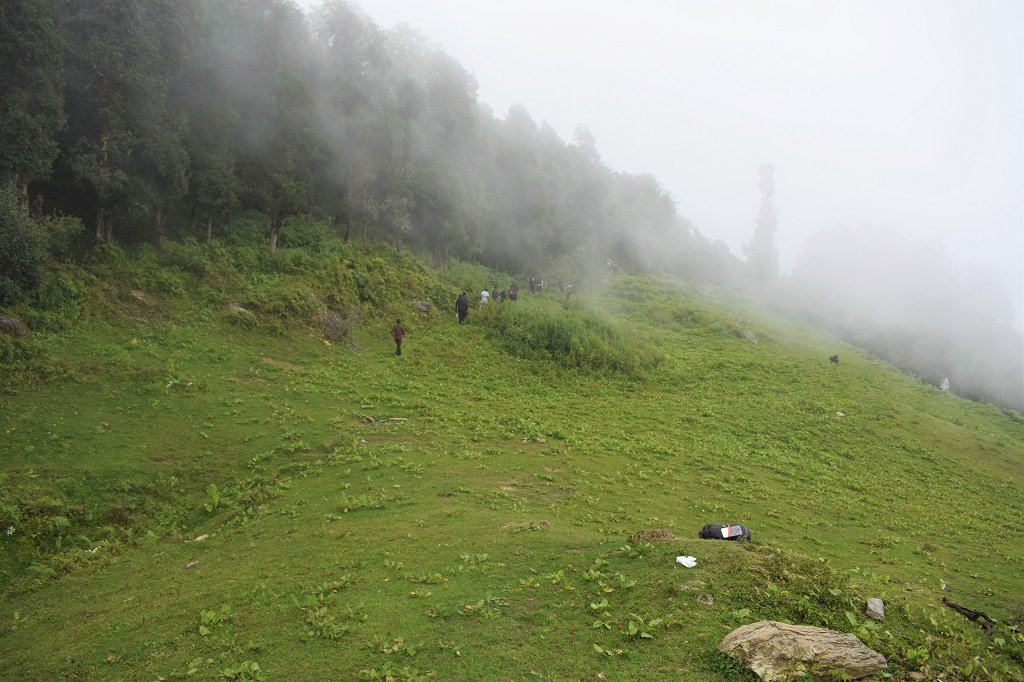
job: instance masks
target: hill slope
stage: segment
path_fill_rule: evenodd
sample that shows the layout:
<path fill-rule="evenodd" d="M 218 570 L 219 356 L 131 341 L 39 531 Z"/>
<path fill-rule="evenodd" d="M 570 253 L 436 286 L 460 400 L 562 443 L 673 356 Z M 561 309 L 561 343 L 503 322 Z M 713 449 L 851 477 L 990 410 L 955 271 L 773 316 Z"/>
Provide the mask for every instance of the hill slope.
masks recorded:
<path fill-rule="evenodd" d="M 286 249 L 269 261 L 240 266 L 244 252 L 112 256 L 85 272 L 68 271 L 67 296 L 92 313 L 60 325 L 56 311 L 23 311 L 48 330 L 8 344 L 3 381 L 3 600 L 2 679 L 421 679 L 753 679 L 714 650 L 723 635 L 742 623 L 770 617 L 852 631 L 887 656 L 894 679 L 922 670 L 929 679 L 1021 679 L 1021 635 L 1001 624 L 995 639 L 939 604 L 943 595 L 1004 620 L 1022 613 L 1024 426 L 1019 416 L 937 392 L 817 332 L 756 311 L 722 293 L 651 278 L 620 276 L 582 297 L 549 294 L 474 310 L 463 328 L 446 309 L 456 290 L 495 276 L 464 265 L 433 274 L 407 256 L 335 245 L 316 256 Z M 311 322 L 325 302 L 355 321 L 350 337 L 327 345 Z M 695 540 L 704 522 L 747 523 L 756 541 L 744 546 Z M 880 628 L 862 616 L 866 596 L 886 598 L 888 618 Z M 401 315 L 409 333 L 401 359 L 386 334 L 393 315 Z M 665 528 L 678 538 L 648 542 L 633 532 Z M 698 557 L 694 570 L 673 563 L 679 553 Z M 413 301 L 434 300 L 431 313 L 414 312 Z"/>

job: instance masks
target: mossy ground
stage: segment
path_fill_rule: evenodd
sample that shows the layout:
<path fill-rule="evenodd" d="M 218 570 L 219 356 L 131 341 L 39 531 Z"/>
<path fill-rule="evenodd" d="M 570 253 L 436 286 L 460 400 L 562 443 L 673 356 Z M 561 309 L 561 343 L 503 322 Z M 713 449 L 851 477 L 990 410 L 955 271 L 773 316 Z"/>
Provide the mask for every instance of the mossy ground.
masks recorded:
<path fill-rule="evenodd" d="M 601 294 L 522 296 L 520 314 L 579 320 L 575 334 L 600 318 L 602 342 L 569 347 L 613 355 L 633 345 L 637 362 L 573 365 L 573 353 L 540 352 L 527 335 L 510 339 L 496 304 L 473 310 L 465 327 L 446 310 L 417 314 L 410 304 L 431 274 L 400 275 L 410 262 L 374 256 L 375 280 L 359 267 L 341 268 L 339 299 L 363 305 L 368 316 L 347 341 L 326 345 L 315 328 L 287 319 L 288 310 L 257 310 L 254 329 L 232 323 L 219 292 L 193 296 L 187 270 L 146 304 L 124 296 L 66 328 L 34 335 L 37 352 L 8 373 L 1 405 L 3 522 L 0 679 L 325 679 L 753 679 L 714 650 L 724 634 L 743 623 L 770 617 L 852 631 L 888 656 L 893 678 L 924 670 L 931 679 L 1021 679 L 1021 637 L 1003 624 L 994 638 L 939 604 L 944 595 L 1003 620 L 1024 613 L 1024 424 L 1019 416 L 938 392 L 818 332 L 755 310 L 723 293 L 651 278 L 619 276 Z M 695 533 L 706 522 L 748 524 L 756 539 L 751 545 L 698 541 Z M 889 616 L 880 628 L 864 620 L 867 596 L 883 596 Z M 666 528 L 680 539 L 629 546 L 630 533 Z M 402 315 L 408 338 L 398 359 L 388 336 L 391 315 Z M 388 304 L 367 305 L 367 291 L 404 281 Z M 274 290 L 255 274 L 232 285 Z M 696 556 L 694 570 L 674 564 L 678 553 Z M 436 279 L 429 295 L 443 300 L 447 285 Z"/>

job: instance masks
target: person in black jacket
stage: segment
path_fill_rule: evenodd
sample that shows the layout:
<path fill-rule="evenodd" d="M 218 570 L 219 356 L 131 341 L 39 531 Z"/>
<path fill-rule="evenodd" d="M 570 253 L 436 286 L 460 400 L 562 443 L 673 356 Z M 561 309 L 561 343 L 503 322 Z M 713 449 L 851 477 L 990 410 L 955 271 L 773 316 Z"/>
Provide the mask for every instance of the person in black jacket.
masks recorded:
<path fill-rule="evenodd" d="M 458 316 L 459 325 L 465 324 L 465 321 L 468 314 L 469 306 L 469 301 L 465 292 L 462 292 L 456 302 L 456 309 Z"/>

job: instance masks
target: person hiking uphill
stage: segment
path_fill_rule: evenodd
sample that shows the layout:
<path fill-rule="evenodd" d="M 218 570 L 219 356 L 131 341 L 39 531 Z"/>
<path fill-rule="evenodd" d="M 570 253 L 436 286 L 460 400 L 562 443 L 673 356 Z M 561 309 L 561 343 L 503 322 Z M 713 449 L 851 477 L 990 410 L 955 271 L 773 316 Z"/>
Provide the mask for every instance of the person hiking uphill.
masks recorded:
<path fill-rule="evenodd" d="M 395 356 L 401 356 L 401 344 L 404 339 L 405 331 L 401 323 L 400 319 L 398 319 L 391 332 L 396 345 Z"/>
<path fill-rule="evenodd" d="M 456 302 L 456 309 L 458 316 L 459 325 L 465 324 L 465 321 L 468 314 L 469 306 L 469 299 L 464 291 L 458 298 Z"/>

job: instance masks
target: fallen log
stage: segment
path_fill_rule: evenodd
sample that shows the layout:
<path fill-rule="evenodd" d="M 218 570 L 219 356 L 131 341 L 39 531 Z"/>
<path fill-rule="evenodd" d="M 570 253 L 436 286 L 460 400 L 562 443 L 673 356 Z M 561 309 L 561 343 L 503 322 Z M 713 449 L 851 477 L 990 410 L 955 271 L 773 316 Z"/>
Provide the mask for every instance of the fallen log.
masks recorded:
<path fill-rule="evenodd" d="M 943 603 L 948 607 L 956 611 L 970 620 L 974 622 L 981 620 L 979 624 L 988 635 L 992 635 L 993 627 L 996 622 L 985 613 L 968 608 L 958 603 L 949 600 L 948 597 L 943 597 Z"/>

